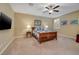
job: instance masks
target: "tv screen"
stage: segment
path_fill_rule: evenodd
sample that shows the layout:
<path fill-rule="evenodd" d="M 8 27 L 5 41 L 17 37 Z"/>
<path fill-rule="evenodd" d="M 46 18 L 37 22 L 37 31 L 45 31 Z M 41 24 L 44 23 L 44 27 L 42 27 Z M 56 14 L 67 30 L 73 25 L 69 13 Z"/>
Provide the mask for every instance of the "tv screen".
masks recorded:
<path fill-rule="evenodd" d="M 11 18 L 4 14 L 5 13 L 0 12 L 0 30 L 11 29 Z"/>

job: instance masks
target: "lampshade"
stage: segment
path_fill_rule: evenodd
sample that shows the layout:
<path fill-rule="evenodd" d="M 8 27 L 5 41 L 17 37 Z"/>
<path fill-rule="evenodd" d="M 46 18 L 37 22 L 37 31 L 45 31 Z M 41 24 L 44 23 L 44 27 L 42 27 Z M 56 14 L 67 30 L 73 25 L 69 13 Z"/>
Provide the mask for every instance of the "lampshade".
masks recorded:
<path fill-rule="evenodd" d="M 29 25 L 27 25 L 27 28 L 31 28 L 31 26 Z"/>
<path fill-rule="evenodd" d="M 31 31 L 31 25 L 27 25 L 27 30 L 26 28 L 27 31 Z"/>
<path fill-rule="evenodd" d="M 45 28 L 48 28 L 47 24 L 46 26 L 45 24 Z"/>

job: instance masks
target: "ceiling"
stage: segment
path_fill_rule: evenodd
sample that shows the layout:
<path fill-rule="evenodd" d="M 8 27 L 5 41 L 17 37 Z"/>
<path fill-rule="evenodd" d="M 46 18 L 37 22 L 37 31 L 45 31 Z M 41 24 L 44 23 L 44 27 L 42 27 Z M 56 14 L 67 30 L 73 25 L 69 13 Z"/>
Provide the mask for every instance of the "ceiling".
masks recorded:
<path fill-rule="evenodd" d="M 79 3 L 54 3 L 61 6 L 60 7 L 56 9 L 60 10 L 59 11 L 57 14 L 57 12 L 53 12 L 50 16 L 49 13 L 43 13 L 44 7 L 44 5 L 48 4 L 46 3 L 12 3 L 10 4 L 14 11 L 20 13 L 31 14 L 32 15 L 45 17 L 52 18 L 58 17 L 62 15 L 66 14 L 79 10 Z M 54 4 L 53 2 L 52 4 Z"/>

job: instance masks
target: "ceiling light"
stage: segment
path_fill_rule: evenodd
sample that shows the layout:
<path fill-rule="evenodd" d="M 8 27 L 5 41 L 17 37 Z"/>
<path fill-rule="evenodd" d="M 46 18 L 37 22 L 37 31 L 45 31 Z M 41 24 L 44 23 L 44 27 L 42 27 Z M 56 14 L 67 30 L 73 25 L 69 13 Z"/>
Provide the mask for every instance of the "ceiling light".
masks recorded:
<path fill-rule="evenodd" d="M 50 10 L 49 13 L 52 13 L 54 11 Z"/>

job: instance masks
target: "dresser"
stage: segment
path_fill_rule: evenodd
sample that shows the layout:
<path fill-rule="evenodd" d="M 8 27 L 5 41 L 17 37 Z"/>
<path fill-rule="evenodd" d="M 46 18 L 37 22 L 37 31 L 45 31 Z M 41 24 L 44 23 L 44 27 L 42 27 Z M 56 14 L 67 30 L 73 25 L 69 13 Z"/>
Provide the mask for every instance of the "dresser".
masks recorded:
<path fill-rule="evenodd" d="M 77 34 L 76 38 L 76 42 L 79 43 L 79 34 Z"/>

